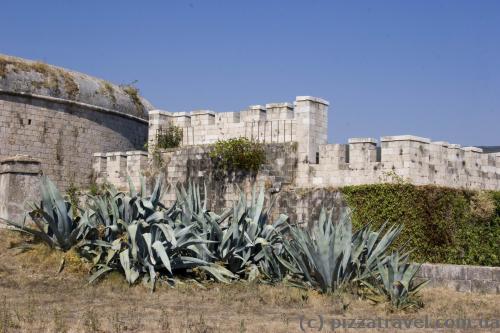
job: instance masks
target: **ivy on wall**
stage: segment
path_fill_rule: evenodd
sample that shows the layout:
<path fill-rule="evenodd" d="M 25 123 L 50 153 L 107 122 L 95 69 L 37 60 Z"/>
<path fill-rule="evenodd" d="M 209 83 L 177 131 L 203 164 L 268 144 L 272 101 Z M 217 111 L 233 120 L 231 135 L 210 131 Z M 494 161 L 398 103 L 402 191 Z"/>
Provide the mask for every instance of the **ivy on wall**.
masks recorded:
<path fill-rule="evenodd" d="M 356 227 L 360 227 L 362 223 L 372 222 L 375 226 L 380 226 L 386 221 L 390 224 L 401 223 L 405 226 L 395 246 L 401 246 L 407 243 L 408 248 L 416 249 L 412 253 L 412 257 L 415 261 L 422 262 L 477 265 L 500 266 L 500 192 L 472 191 L 431 186 L 417 186 L 404 183 L 402 184 L 384 184 L 353 186 L 348 186 L 341 189 L 348 204 L 353 209 L 353 222 Z"/>

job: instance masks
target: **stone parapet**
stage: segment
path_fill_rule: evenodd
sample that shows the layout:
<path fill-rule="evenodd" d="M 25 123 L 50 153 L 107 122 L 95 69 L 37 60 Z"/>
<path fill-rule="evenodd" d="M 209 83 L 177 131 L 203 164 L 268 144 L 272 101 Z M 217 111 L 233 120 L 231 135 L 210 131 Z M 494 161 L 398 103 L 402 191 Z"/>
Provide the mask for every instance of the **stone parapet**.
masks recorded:
<path fill-rule="evenodd" d="M 160 129 L 164 129 L 171 125 L 179 126 L 182 130 L 182 146 L 211 144 L 220 139 L 243 137 L 265 143 L 271 143 L 298 142 L 302 163 L 316 163 L 319 145 L 327 142 L 327 108 L 329 103 L 323 99 L 309 96 L 299 96 L 294 103 L 269 103 L 265 105 L 253 105 L 240 112 L 227 112 L 217 113 L 207 110 L 200 110 L 188 112 L 172 112 L 157 110 L 150 111 L 148 144 L 150 153 L 154 150 L 157 142 L 157 136 Z"/>
<path fill-rule="evenodd" d="M 148 152 L 144 151 L 140 151 L 135 151 L 100 153 L 93 154 L 93 160 L 94 174 L 97 183 L 109 183 L 120 189 L 124 189 L 128 188 L 129 177 L 135 187 L 139 186 L 141 181 L 141 177 L 149 168 Z"/>
<path fill-rule="evenodd" d="M 419 272 L 417 274 L 417 278 L 429 280 L 429 287 L 442 287 L 461 292 L 470 292 L 496 294 L 500 294 L 500 267 L 471 266 L 463 265 L 435 264 L 430 264 L 426 263 L 421 265 Z"/>
<path fill-rule="evenodd" d="M 448 187 L 473 189 L 496 190 L 500 189 L 500 153 L 483 154 L 482 149 L 474 147 L 464 147 L 446 142 L 433 142 L 429 139 L 410 135 L 388 136 L 380 138 L 381 145 L 377 147 L 375 139 L 367 138 L 351 138 L 348 145 L 328 144 L 319 146 L 319 164 L 309 164 L 299 172 L 298 177 L 301 186 L 327 187 L 332 186 L 336 187 L 352 185 L 407 181 L 416 185 L 424 185 L 431 184 Z"/>

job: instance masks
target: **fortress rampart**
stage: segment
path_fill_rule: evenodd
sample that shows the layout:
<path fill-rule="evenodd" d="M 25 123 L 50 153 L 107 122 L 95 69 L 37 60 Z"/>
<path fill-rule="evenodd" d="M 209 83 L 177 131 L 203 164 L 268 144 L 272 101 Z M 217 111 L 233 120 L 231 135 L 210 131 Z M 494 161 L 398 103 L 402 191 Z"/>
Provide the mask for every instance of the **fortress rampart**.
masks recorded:
<path fill-rule="evenodd" d="M 175 113 L 158 110 L 150 111 L 148 144 L 151 151 L 156 145 L 158 132 L 172 124 L 180 127 L 183 131 L 182 145 L 212 144 L 221 139 L 243 137 L 264 143 L 298 142 L 299 159 L 305 163 L 316 161 L 319 144 L 327 144 L 327 115 L 329 103 L 323 99 L 309 96 L 298 96 L 294 103 L 275 103 L 251 106 L 246 110 L 239 112 L 225 112 L 217 113 L 207 110 L 201 110 L 189 112 L 179 112 Z"/>
<path fill-rule="evenodd" d="M 219 139 L 242 137 L 268 144 L 296 142 L 296 162 L 293 166 L 293 180 L 287 183 L 297 187 L 338 187 L 352 185 L 405 181 L 419 185 L 432 184 L 449 187 L 473 189 L 500 189 L 500 153 L 483 153 L 482 149 L 475 147 L 466 147 L 441 141 L 433 142 L 429 139 L 410 135 L 390 136 L 381 137 L 379 146 L 374 138 L 350 138 L 347 144 L 327 144 L 328 102 L 316 97 L 306 96 L 298 96 L 294 103 L 277 103 L 253 106 L 244 111 L 217 113 L 210 111 L 199 111 L 175 113 L 157 110 L 150 111 L 149 133 L 150 161 L 157 141 L 158 134 L 172 123 L 183 129 L 182 145 L 178 150 L 184 152 L 180 154 L 161 154 L 169 157 L 164 161 L 168 170 L 179 175 L 170 180 L 186 181 L 187 164 L 177 159 L 200 159 L 200 154 L 206 153 L 206 149 L 193 150 L 186 148 L 215 143 Z M 112 154 L 95 154 L 96 171 L 102 179 L 106 177 L 121 184 L 126 184 L 126 174 L 130 175 L 137 180 L 139 170 L 134 167 L 139 162 L 133 162 L 132 153 L 123 152 Z M 145 165 L 147 156 L 142 152 L 140 165 Z M 114 159 L 120 157 L 121 163 L 119 169 Z"/>
<path fill-rule="evenodd" d="M 139 149 L 146 140 L 147 122 L 139 118 L 120 114 L 94 107 L 39 97 L 0 92 L 0 159 L 18 155 L 27 155 L 40 161 L 42 166 L 43 173 L 47 175 L 62 188 L 66 188 L 72 184 L 78 187 L 88 186 L 92 180 L 92 156 L 95 151 L 113 151 L 119 149 Z"/>
<path fill-rule="evenodd" d="M 105 152 L 111 151 L 141 149 L 147 141 L 147 111 L 154 108 L 139 96 L 135 88 L 127 86 L 116 86 L 106 81 L 76 72 L 34 61 L 0 55 L 0 160 L 20 155 L 38 160 L 41 164 L 41 172 L 51 178 L 63 190 L 72 185 L 80 188 L 89 186 L 92 181 L 92 156 L 96 151 Z"/>
<path fill-rule="evenodd" d="M 328 144 L 319 146 L 319 164 L 308 164 L 308 173 L 303 175 L 302 183 L 308 182 L 311 186 L 318 187 L 331 186 L 336 187 L 350 185 L 368 184 L 398 181 L 407 181 L 417 185 L 433 184 L 446 187 L 476 189 L 500 189 L 500 153 L 485 154 L 478 147 L 463 147 L 445 142 L 432 142 L 430 139 L 408 135 L 381 137 L 379 147 L 376 140 L 371 138 L 350 138 L 348 144 Z"/>

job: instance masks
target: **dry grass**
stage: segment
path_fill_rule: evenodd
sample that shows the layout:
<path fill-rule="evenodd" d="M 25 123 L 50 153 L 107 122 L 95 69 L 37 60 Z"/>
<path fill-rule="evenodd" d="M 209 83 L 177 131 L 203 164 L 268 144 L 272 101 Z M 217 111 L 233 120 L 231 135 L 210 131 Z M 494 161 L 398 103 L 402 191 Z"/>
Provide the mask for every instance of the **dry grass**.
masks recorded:
<path fill-rule="evenodd" d="M 32 84 L 35 89 L 45 88 L 57 95 L 61 94 L 61 84 L 62 84 L 67 98 L 71 100 L 75 100 L 79 93 L 79 87 L 71 73 L 59 68 L 50 66 L 45 63 L 39 61 L 35 62 L 28 62 L 21 59 L 10 57 L 0 56 L 0 78 L 5 77 L 9 71 L 18 72 L 35 72 L 41 75 L 41 81 L 33 81 Z"/>
<path fill-rule="evenodd" d="M 140 284 L 130 288 L 119 274 L 114 273 L 98 284 L 90 286 L 86 284 L 86 266 L 79 263 L 73 255 L 66 255 L 66 267 L 61 273 L 57 274 L 63 254 L 40 245 L 35 245 L 32 250 L 20 251 L 10 247 L 20 244 L 22 240 L 5 231 L 0 231 L 1 242 L 0 251 L 0 332 L 188 332 L 300 332 L 299 317 L 316 318 L 320 313 L 325 319 L 340 318 L 421 318 L 427 315 L 431 318 L 499 318 L 500 297 L 496 295 L 480 295 L 459 293 L 438 289 L 428 289 L 423 292 L 424 308 L 415 313 L 393 313 L 384 305 L 374 305 L 347 294 L 329 296 L 285 286 L 271 286 L 252 284 L 235 284 L 231 285 L 211 284 L 203 286 L 184 281 L 173 289 L 162 284 L 154 294 Z M 360 329 L 351 331 L 371 332 L 376 330 Z M 421 330 L 405 330 L 405 332 L 420 332 Z M 321 331 L 328 332 L 328 326 Z M 394 330 L 381 330 L 386 333 Z"/>

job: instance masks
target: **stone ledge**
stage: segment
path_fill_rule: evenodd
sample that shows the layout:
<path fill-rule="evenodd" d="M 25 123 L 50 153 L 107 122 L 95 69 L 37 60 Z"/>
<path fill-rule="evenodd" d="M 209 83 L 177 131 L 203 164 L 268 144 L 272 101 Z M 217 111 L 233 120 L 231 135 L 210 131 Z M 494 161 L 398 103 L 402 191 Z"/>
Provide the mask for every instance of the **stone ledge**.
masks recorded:
<path fill-rule="evenodd" d="M 426 279 L 430 281 L 428 286 L 435 287 L 444 287 L 458 291 L 473 292 L 500 294 L 500 267 L 471 266 L 465 265 L 437 264 L 422 264 L 416 276 L 419 280 Z"/>
<path fill-rule="evenodd" d="M 126 152 L 108 152 L 107 154 L 106 152 L 106 157 L 121 156 L 125 157 L 126 156 Z"/>
<path fill-rule="evenodd" d="M 449 147 L 450 145 L 450 143 L 446 141 L 432 141 L 431 144 L 440 145 L 440 146 Z"/>
<path fill-rule="evenodd" d="M 173 113 L 164 110 L 156 109 L 154 110 L 152 110 L 148 112 L 149 115 L 153 115 L 160 114 L 171 116 L 172 114 Z"/>
<path fill-rule="evenodd" d="M 431 143 L 431 140 L 428 138 L 421 137 L 410 135 L 398 135 L 396 136 L 385 136 L 381 137 L 380 141 L 382 142 L 401 141 L 412 141 L 424 143 Z"/>
<path fill-rule="evenodd" d="M 349 144 L 364 143 L 368 143 L 377 144 L 377 140 L 374 138 L 367 138 L 358 137 L 354 138 L 349 138 L 348 141 Z"/>
<path fill-rule="evenodd" d="M 144 151 L 136 150 L 138 151 L 127 151 L 126 154 L 128 156 L 135 156 L 139 155 L 144 156 L 148 156 L 148 152 Z"/>
<path fill-rule="evenodd" d="M 462 150 L 470 152 L 474 152 L 481 153 L 483 152 L 483 149 L 477 147 L 469 146 L 467 147 L 463 147 Z"/>
<path fill-rule="evenodd" d="M 14 174 L 42 174 L 41 166 L 41 162 L 29 156 L 25 155 L 15 155 L 17 156 L 8 157 L 0 160 L 0 174 L 5 174 L 9 173 Z"/>
<path fill-rule="evenodd" d="M 248 109 L 251 110 L 255 110 L 264 111 L 265 113 L 266 109 L 264 105 L 250 105 Z"/>
<path fill-rule="evenodd" d="M 269 103 L 264 106 L 268 109 L 271 108 L 284 108 L 293 109 L 293 104 L 286 102 L 282 102 L 284 103 Z"/>
<path fill-rule="evenodd" d="M 297 96 L 296 98 L 296 102 L 303 101 L 310 101 L 326 105 L 327 106 L 331 105 L 329 104 L 331 103 L 319 97 L 307 96 Z"/>
<path fill-rule="evenodd" d="M 204 115 L 215 116 L 215 112 L 211 110 L 193 110 L 195 111 L 191 111 L 190 114 L 192 116 Z"/>
<path fill-rule="evenodd" d="M 149 124 L 147 119 L 136 116 L 118 111 L 98 106 L 77 101 L 48 96 L 28 93 L 21 92 L 7 91 L 0 89 L 0 94 L 3 94 L 13 96 L 17 96 L 26 98 L 30 98 L 47 101 L 64 105 L 69 105 L 81 107 L 93 111 L 111 114 L 134 120 L 140 122 L 144 124 Z"/>

